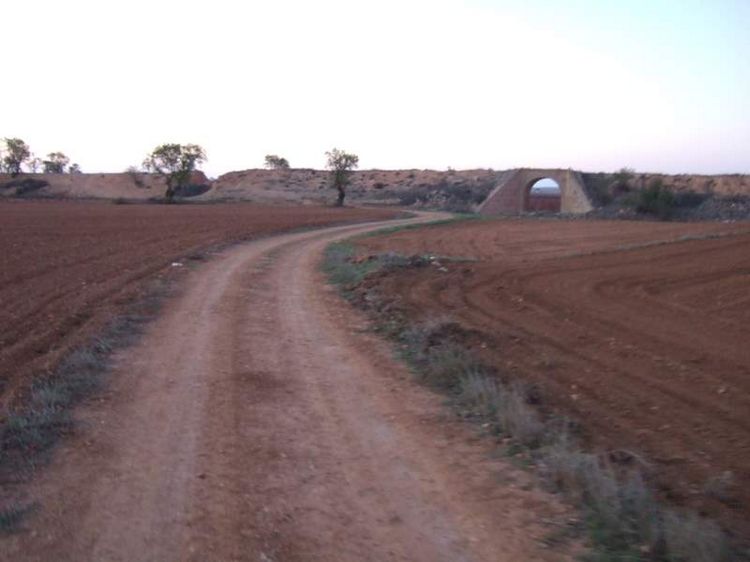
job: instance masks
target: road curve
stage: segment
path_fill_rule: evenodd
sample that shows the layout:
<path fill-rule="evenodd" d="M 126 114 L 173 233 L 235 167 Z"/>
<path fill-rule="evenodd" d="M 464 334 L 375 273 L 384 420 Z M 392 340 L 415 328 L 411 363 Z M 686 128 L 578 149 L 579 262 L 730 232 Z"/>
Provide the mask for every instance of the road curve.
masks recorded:
<path fill-rule="evenodd" d="M 39 476 L 30 494 L 40 505 L 22 532 L 0 542 L 0 559 L 20 561 L 247 561 L 274 562 L 315 561 L 499 561 L 566 560 L 567 555 L 544 548 L 538 540 L 550 532 L 549 522 L 562 521 L 568 514 L 555 498 L 532 488 L 527 474 L 489 455 L 486 441 L 477 439 L 474 429 L 454 419 L 437 396 L 412 383 L 405 368 L 393 359 L 389 346 L 367 330 L 366 322 L 328 287 L 317 267 L 324 247 L 333 241 L 388 225 L 435 219 L 436 215 L 425 214 L 415 219 L 330 228 L 258 240 L 226 250 L 187 276 L 183 287 L 138 345 L 119 354 L 108 390 L 79 409 L 84 429 L 60 448 L 52 465 Z"/>

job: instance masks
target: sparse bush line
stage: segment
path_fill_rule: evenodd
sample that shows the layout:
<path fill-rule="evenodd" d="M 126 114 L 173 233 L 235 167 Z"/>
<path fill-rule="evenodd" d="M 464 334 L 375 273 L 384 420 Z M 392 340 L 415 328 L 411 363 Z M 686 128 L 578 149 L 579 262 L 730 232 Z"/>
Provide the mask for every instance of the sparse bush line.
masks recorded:
<path fill-rule="evenodd" d="M 524 453 L 547 486 L 576 503 L 582 510 L 592 549 L 583 559 L 592 562 L 626 561 L 687 562 L 719 562 L 749 558 L 731 550 L 728 540 L 717 524 L 691 513 L 681 513 L 659 504 L 640 467 L 618 463 L 606 456 L 583 451 L 568 421 L 558 419 L 545 419 L 531 403 L 528 390 L 518 383 L 504 383 L 494 371 L 482 363 L 453 336 L 461 327 L 444 319 L 415 326 L 402 317 L 396 319 L 377 317 L 377 329 L 395 342 L 402 358 L 410 367 L 419 382 L 448 395 L 460 414 L 481 423 L 493 433 L 504 438 L 509 454 Z M 325 254 L 323 267 L 331 283 L 338 286 L 344 296 L 352 300 L 357 285 L 374 272 L 390 267 L 420 266 L 419 259 L 386 254 L 362 262 L 349 242 L 330 245 Z"/>

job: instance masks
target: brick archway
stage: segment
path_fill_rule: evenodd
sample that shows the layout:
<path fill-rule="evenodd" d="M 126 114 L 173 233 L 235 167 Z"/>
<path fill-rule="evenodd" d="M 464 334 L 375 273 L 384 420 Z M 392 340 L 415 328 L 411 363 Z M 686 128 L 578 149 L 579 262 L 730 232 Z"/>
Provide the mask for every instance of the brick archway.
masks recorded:
<path fill-rule="evenodd" d="M 528 198 L 530 189 L 538 180 L 548 178 L 554 180 L 560 188 L 560 213 L 581 214 L 591 211 L 593 207 L 585 191 L 583 181 L 579 173 L 573 170 L 555 169 L 534 169 L 524 168 L 509 171 L 503 174 L 498 184 L 479 208 L 479 213 L 483 215 L 516 214 L 522 213 L 528 209 Z"/>

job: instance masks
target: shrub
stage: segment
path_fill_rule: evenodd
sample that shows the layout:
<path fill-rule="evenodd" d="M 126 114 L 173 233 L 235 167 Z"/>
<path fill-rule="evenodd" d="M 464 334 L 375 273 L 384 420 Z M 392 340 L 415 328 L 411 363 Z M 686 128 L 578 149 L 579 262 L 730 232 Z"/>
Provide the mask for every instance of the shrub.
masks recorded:
<path fill-rule="evenodd" d="M 0 508 L 0 533 L 4 533 L 8 534 L 17 531 L 24 517 L 31 511 L 33 506 L 27 506 L 14 505 L 4 508 Z"/>
<path fill-rule="evenodd" d="M 669 560 L 675 562 L 718 562 L 729 559 L 730 554 L 725 535 L 717 525 L 694 514 L 679 514 L 673 511 L 667 511 L 662 518 L 664 545 L 669 555 Z"/>
<path fill-rule="evenodd" d="M 480 414 L 486 416 L 495 416 L 501 411 L 504 401 L 503 390 L 497 380 L 488 376 L 480 370 L 469 370 L 462 378 L 460 382 L 460 390 L 459 399 L 462 404 L 476 411 Z"/>
<path fill-rule="evenodd" d="M 661 219 L 667 219 L 671 216 L 675 206 L 675 196 L 670 190 L 666 188 L 661 179 L 656 179 L 651 182 L 649 186 L 639 192 L 636 205 L 636 210 L 641 213 L 653 214 Z"/>
<path fill-rule="evenodd" d="M 587 522 L 598 551 L 622 556 L 628 560 L 640 560 L 634 548 L 645 544 L 649 550 L 654 549 L 659 541 L 658 520 L 658 510 L 654 497 L 638 471 L 631 470 L 621 475 L 613 464 L 597 455 L 581 451 L 567 433 L 561 433 L 541 454 L 543 472 L 550 483 L 570 497 L 574 498 L 584 506 Z"/>
<path fill-rule="evenodd" d="M 16 188 L 16 195 L 21 196 L 26 194 L 43 188 L 50 185 L 47 181 L 33 178 L 24 178 L 22 179 L 15 179 L 0 185 L 0 189 L 7 189 Z"/>
<path fill-rule="evenodd" d="M 538 414 L 528 403 L 526 392 L 520 385 L 514 384 L 503 394 L 504 398 L 497 414 L 502 430 L 522 445 L 533 448 L 541 444 L 545 431 L 545 427 Z"/>
<path fill-rule="evenodd" d="M 633 168 L 624 167 L 613 174 L 614 186 L 615 191 L 621 193 L 630 191 L 630 183 L 635 176 L 635 172 Z"/>
<path fill-rule="evenodd" d="M 194 197 L 205 193 L 210 190 L 211 186 L 208 184 L 189 184 L 182 186 L 178 186 L 175 190 L 175 196 L 184 197 Z"/>
<path fill-rule="evenodd" d="M 461 378 L 481 368 L 475 358 L 461 346 L 453 343 L 447 343 L 428 348 L 424 356 L 424 360 L 417 371 L 417 378 L 423 383 L 435 388 L 443 390 L 452 390 L 461 386 Z"/>
<path fill-rule="evenodd" d="M 359 261 L 355 260 L 355 249 L 351 244 L 345 243 L 335 243 L 326 248 L 323 264 L 323 270 L 328 276 L 330 282 L 341 287 L 345 292 L 351 289 L 364 279 L 368 274 L 376 270 L 382 265 L 379 260 L 367 260 Z"/>
<path fill-rule="evenodd" d="M 588 173 L 583 174 L 584 184 L 590 197 L 597 206 L 602 206 L 607 205 L 612 202 L 613 198 L 612 190 L 614 179 L 613 174 L 601 173 Z"/>
<path fill-rule="evenodd" d="M 699 193 L 691 191 L 683 191 L 674 194 L 674 206 L 682 208 L 693 208 L 700 205 L 712 196 L 706 193 Z"/>
<path fill-rule="evenodd" d="M 142 188 L 146 187 L 144 182 L 142 178 L 142 174 L 135 166 L 131 166 L 127 168 L 126 172 L 133 182 L 137 187 Z"/>
<path fill-rule="evenodd" d="M 400 204 L 406 206 L 417 204 L 452 212 L 471 212 L 473 207 L 485 200 L 494 187 L 496 182 L 491 178 L 476 181 L 458 180 L 449 180 L 445 178 L 434 184 L 421 184 L 402 191 L 398 195 Z"/>
<path fill-rule="evenodd" d="M 732 505 L 736 500 L 735 491 L 736 485 L 734 475 L 731 471 L 725 471 L 717 475 L 710 477 L 706 482 L 704 486 L 704 491 L 707 496 L 714 498 L 728 505 Z"/>

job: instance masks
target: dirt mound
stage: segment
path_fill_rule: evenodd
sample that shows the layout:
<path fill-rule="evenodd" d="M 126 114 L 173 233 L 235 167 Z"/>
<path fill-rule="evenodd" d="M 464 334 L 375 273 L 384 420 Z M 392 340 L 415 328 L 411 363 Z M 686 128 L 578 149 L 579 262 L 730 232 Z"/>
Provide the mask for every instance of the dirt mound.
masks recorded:
<path fill-rule="evenodd" d="M 158 175 L 134 172 L 130 173 L 68 174 L 23 174 L 14 178 L 8 174 L 0 174 L 0 197 L 26 196 L 76 199 L 87 198 L 143 200 L 163 197 L 166 187 L 165 179 Z M 195 171 L 189 183 L 194 186 L 208 186 L 210 183 L 203 172 Z M 31 182 L 37 182 L 37 187 L 32 190 L 24 188 Z M 47 185 L 38 185 L 43 182 Z"/>
<path fill-rule="evenodd" d="M 674 175 L 645 173 L 647 174 L 637 174 L 632 181 L 633 185 L 641 188 L 649 185 L 655 180 L 661 180 L 665 187 L 676 193 L 685 192 L 712 194 L 721 196 L 744 195 L 750 195 L 750 175 L 742 175 L 738 174 L 726 175 Z"/>
<path fill-rule="evenodd" d="M 53 369 L 69 349 L 99 331 L 108 320 L 138 295 L 147 281 L 167 274 L 173 261 L 198 253 L 207 247 L 254 238 L 274 232 L 333 223 L 392 217 L 393 213 L 375 210 L 287 207 L 268 207 L 246 204 L 220 205 L 114 205 L 101 202 L 61 202 L 0 200 L 0 254 L 3 258 L 0 274 L 0 412 L 4 412 L 14 396 L 37 376 L 43 375 Z"/>
<path fill-rule="evenodd" d="M 654 185 L 659 184 L 678 196 L 679 202 L 690 203 L 688 199 L 692 197 L 693 203 L 697 203 L 703 198 L 729 199 L 750 197 L 750 175 L 735 174 L 713 175 L 701 175 L 681 174 L 673 175 L 653 173 L 608 173 L 600 172 L 594 173 L 582 172 L 581 176 L 589 196 L 597 207 L 601 207 L 629 192 L 641 191 Z"/>
<path fill-rule="evenodd" d="M 366 252 L 432 253 L 478 259 L 478 263 L 442 263 L 443 268 L 422 268 L 380 276 L 374 289 L 386 295 L 415 318 L 454 316 L 463 325 L 484 335 L 475 342 L 477 352 L 507 376 L 530 381 L 541 387 L 545 408 L 566 414 L 581 424 L 593 447 L 640 452 L 652 463 L 651 472 L 663 495 L 719 517 L 750 537 L 750 377 L 750 298 L 750 226 L 709 223 L 682 224 L 540 220 L 534 221 L 485 221 L 404 232 L 360 241 Z"/>
<path fill-rule="evenodd" d="M 468 189 L 481 185 L 494 186 L 498 173 L 492 170 L 479 169 L 458 171 L 415 170 L 361 170 L 352 172 L 352 182 L 347 193 L 348 199 L 358 201 L 369 200 L 410 205 L 419 202 L 432 202 L 428 193 L 447 185 L 459 186 Z M 204 197 L 211 198 L 249 199 L 255 200 L 330 201 L 335 200 L 335 193 L 330 186 L 329 172 L 324 170 L 302 169 L 276 170 L 252 169 L 224 174 L 213 183 L 213 189 Z M 404 193 L 415 192 L 411 200 L 403 201 Z"/>
<path fill-rule="evenodd" d="M 485 169 L 453 171 L 419 170 L 362 170 L 353 172 L 351 185 L 347 194 L 348 200 L 359 202 L 375 202 L 462 212 L 472 212 L 510 171 L 497 171 Z M 259 201 L 296 201 L 333 202 L 336 193 L 330 187 L 329 172 L 324 170 L 302 169 L 275 170 L 251 169 L 227 173 L 218 178 L 203 198 L 208 199 L 241 199 Z M 708 194 L 721 199 L 734 196 L 750 196 L 750 175 L 734 175 L 703 176 L 695 175 L 634 174 L 625 188 L 618 183 L 616 175 L 607 173 L 583 173 L 582 177 L 589 195 L 596 206 L 607 205 L 623 188 L 634 191 L 649 185 L 656 179 L 662 180 L 667 189 L 686 194 Z M 557 200 L 552 197 L 533 199 L 532 210 L 549 211 L 558 208 Z M 722 213 L 707 209 L 695 218 L 720 218 L 728 213 L 722 206 Z"/>

